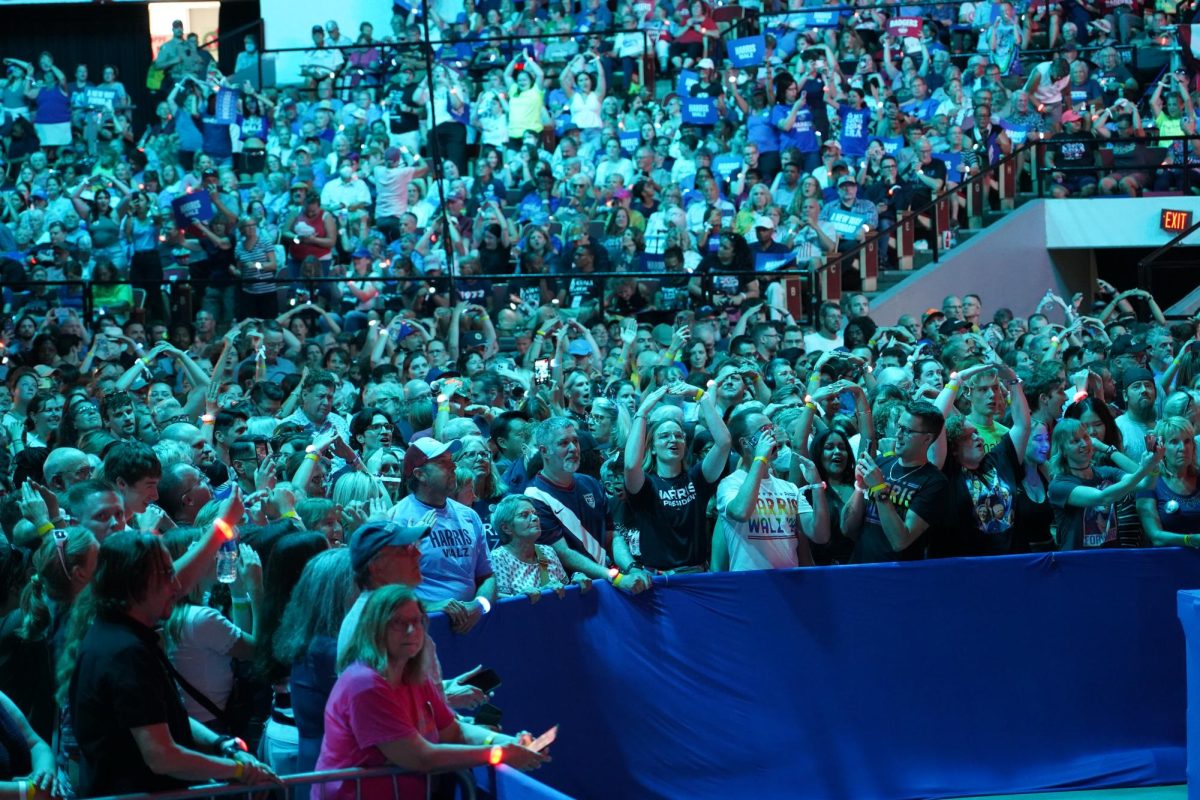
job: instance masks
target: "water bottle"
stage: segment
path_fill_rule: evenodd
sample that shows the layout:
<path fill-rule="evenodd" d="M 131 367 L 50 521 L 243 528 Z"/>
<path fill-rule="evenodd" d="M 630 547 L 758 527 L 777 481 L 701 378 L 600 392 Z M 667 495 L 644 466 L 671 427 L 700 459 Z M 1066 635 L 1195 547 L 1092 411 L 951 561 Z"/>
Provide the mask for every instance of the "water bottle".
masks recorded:
<path fill-rule="evenodd" d="M 238 561 L 239 557 L 238 542 L 236 537 L 222 543 L 217 555 L 216 568 L 216 578 L 221 583 L 230 584 L 234 582 L 238 575 Z"/>

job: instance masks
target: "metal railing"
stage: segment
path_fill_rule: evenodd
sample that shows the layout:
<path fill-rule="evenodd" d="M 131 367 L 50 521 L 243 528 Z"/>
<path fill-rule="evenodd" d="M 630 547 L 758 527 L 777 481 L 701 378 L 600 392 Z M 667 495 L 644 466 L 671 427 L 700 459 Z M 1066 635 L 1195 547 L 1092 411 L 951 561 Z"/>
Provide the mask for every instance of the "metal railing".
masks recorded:
<path fill-rule="evenodd" d="M 290 788 L 339 782 L 354 782 L 356 787 L 356 797 L 362 798 L 362 781 L 383 778 L 393 778 L 409 772 L 398 767 L 379 767 L 375 768 L 358 768 L 296 774 L 281 777 L 280 783 L 270 783 L 251 786 L 238 783 L 217 783 L 200 785 L 178 790 L 148 793 L 139 793 L 93 798 L 89 800 L 196 800 L 213 797 L 227 797 L 276 791 L 282 788 Z M 459 785 L 464 791 L 466 800 L 472 800 L 476 795 L 473 780 L 459 779 Z M 471 773 L 453 773 L 457 776 Z"/>

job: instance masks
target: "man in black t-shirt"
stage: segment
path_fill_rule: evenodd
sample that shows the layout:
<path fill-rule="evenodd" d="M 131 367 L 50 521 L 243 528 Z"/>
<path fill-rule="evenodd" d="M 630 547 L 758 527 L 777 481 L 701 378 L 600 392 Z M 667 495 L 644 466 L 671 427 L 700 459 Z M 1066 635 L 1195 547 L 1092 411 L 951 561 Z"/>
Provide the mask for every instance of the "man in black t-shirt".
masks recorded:
<path fill-rule="evenodd" d="M 859 459 L 855 473 L 867 488 L 865 493 L 856 491 L 851 497 L 844 519 L 845 531 L 857 544 L 851 561 L 858 563 L 917 560 L 924 558 L 928 541 L 935 536 L 941 521 L 947 479 L 928 458 L 928 448 L 942 433 L 944 418 L 930 402 L 914 401 L 907 406 L 897 425 L 895 456 L 880 457 L 878 464 L 865 452 Z"/>
<path fill-rule="evenodd" d="M 1097 178 L 1095 173 L 1075 170 L 1065 173 L 1057 170 L 1061 167 L 1074 167 L 1101 166 L 1098 142 L 1092 132 L 1082 131 L 1082 117 L 1071 108 L 1062 113 L 1063 131 L 1051 137 L 1045 151 L 1045 166 L 1052 174 L 1051 194 L 1055 199 L 1074 195 L 1087 197 L 1096 193 Z"/>

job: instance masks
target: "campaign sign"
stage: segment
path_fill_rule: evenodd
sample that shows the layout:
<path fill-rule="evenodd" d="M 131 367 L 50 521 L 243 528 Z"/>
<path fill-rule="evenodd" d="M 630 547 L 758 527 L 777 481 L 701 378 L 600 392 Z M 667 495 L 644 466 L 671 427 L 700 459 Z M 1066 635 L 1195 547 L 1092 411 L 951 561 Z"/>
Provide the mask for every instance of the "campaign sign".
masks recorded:
<path fill-rule="evenodd" d="M 198 220 L 206 223 L 213 218 L 214 212 L 211 199 L 206 191 L 201 190 L 187 193 L 173 200 L 172 205 L 173 218 L 177 227 L 181 229 L 188 229 L 193 222 Z"/>
<path fill-rule="evenodd" d="M 101 109 L 112 110 L 116 101 L 117 95 L 115 90 L 99 88 L 100 87 L 89 87 L 85 93 L 85 101 L 86 105 L 95 109 Z"/>
<path fill-rule="evenodd" d="M 732 66 L 740 68 L 755 67 L 763 64 L 765 56 L 765 38 L 760 35 L 732 40 L 727 45 L 727 53 Z"/>
<path fill-rule="evenodd" d="M 724 181 L 729 181 L 732 175 L 742 170 L 744 163 L 740 157 L 729 154 L 725 154 L 713 158 L 711 166 L 714 172 Z"/>
<path fill-rule="evenodd" d="M 681 70 L 678 77 L 676 89 L 682 100 L 691 97 L 694 86 L 699 83 L 700 79 L 699 74 L 693 71 L 687 70 Z"/>
<path fill-rule="evenodd" d="M 232 90 L 223 88 L 216 93 L 215 116 L 217 124 L 232 124 L 237 123 L 238 93 Z"/>
<path fill-rule="evenodd" d="M 718 115 L 715 100 L 711 98 L 690 98 L 683 101 L 682 120 L 685 124 L 700 125 L 714 125 L 718 120 Z"/>
<path fill-rule="evenodd" d="M 621 131 L 619 134 L 620 147 L 625 153 L 632 154 L 636 151 L 641 134 L 637 131 Z"/>
<path fill-rule="evenodd" d="M 889 33 L 898 38 L 913 37 L 919 37 L 921 33 L 923 25 L 923 20 L 917 17 L 896 17 L 889 20 L 887 25 L 887 29 Z"/>
<path fill-rule="evenodd" d="M 791 252 L 784 253 L 757 253 L 755 257 L 755 272 L 774 272 L 785 268 L 794 262 L 795 254 Z"/>
<path fill-rule="evenodd" d="M 821 12 L 806 12 L 801 15 L 805 26 L 811 28 L 836 28 L 839 24 L 839 13 L 835 11 L 823 11 Z"/>

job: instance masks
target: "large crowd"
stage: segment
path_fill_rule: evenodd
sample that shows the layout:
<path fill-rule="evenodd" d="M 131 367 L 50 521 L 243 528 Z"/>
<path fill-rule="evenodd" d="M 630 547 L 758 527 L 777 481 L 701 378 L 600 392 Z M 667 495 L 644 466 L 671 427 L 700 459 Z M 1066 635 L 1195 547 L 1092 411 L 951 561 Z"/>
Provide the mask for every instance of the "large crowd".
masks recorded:
<path fill-rule="evenodd" d="M 1198 321 L 1168 322 L 1150 293 L 1098 283 L 1066 300 L 1049 291 L 1036 309 L 989 308 L 986 296 L 957 293 L 879 323 L 856 287 L 794 319 L 770 268 L 821 266 L 1031 139 L 1047 138 L 1043 164 L 1056 197 L 1188 187 L 1187 174 L 1144 161 L 1151 135 L 1195 134 L 1195 75 L 1165 70 L 1153 87 L 1140 86 L 1122 59 L 1174 36 L 1175 4 L 985 3 L 818 13 L 799 2 L 721 30 L 723 6 L 627 3 L 441 2 L 394 16 L 389 36 L 315 24 L 297 86 L 257 86 L 258 42 L 248 36 L 233 81 L 179 22 L 154 59 L 155 120 L 137 131 L 130 97 L 114 68 L 64 70 L 45 52 L 33 63 L 9 57 L 0 121 L 8 180 L 0 192 L 3 311 L 0 410 L 0 794 L 26 800 L 167 790 L 209 780 L 263 783 L 303 771 L 394 765 L 406 775 L 362 782 L 368 798 L 447 791 L 445 773 L 492 762 L 533 770 L 549 757 L 545 742 L 501 722 L 488 670 L 443 676 L 425 615 L 442 612 L 461 635 L 513 595 L 535 601 L 605 582 L 628 597 L 661 590 L 657 576 L 1120 547 L 1200 546 Z M 1166 140 L 1168 166 L 1200 165 L 1198 140 Z M 350 800 L 360 789 L 349 780 L 312 790 Z M 426 51 L 426 24 L 443 40 Z"/>

